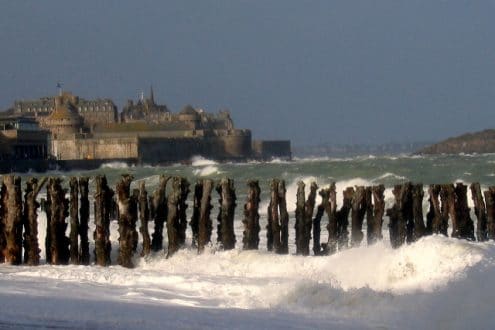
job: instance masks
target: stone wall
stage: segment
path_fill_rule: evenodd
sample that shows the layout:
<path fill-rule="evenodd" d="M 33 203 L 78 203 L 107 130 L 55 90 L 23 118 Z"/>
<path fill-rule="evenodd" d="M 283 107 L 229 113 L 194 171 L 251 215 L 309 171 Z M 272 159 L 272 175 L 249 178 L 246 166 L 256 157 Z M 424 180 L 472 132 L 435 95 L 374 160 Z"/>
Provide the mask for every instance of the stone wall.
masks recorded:
<path fill-rule="evenodd" d="M 50 140 L 50 146 L 51 148 L 50 153 L 56 158 L 62 160 L 93 159 L 124 159 L 129 158 L 138 159 L 138 147 L 137 138 L 121 138 L 99 139 L 94 138 L 78 139 L 67 137 L 63 139 Z"/>
<path fill-rule="evenodd" d="M 252 144 L 253 157 L 261 159 L 266 160 L 273 158 L 291 159 L 292 155 L 291 150 L 290 140 L 255 140 Z"/>

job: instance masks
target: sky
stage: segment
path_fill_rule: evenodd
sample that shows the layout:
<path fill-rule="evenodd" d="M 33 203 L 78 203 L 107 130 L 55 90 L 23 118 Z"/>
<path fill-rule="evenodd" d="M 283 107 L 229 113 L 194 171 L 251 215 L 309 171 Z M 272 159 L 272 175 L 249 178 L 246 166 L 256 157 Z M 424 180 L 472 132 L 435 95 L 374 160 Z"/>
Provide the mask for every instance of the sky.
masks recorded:
<path fill-rule="evenodd" d="M 237 128 L 251 128 L 254 138 L 273 139 L 291 139 L 294 145 L 339 144 L 375 144 L 395 142 L 435 141 L 466 132 L 495 127 L 495 0 L 334 0 L 330 1 L 302 0 L 148 1 L 115 0 L 111 1 L 22 1 L 1 1 L 0 11 L 0 109 L 9 108 L 16 99 L 32 99 L 57 94 L 56 83 L 61 80 L 64 89 L 85 98 L 112 98 L 120 109 L 128 99 L 136 99 L 140 91 L 147 91 L 153 85 L 156 102 L 165 104 L 173 111 L 179 111 L 186 103 L 213 112 L 229 108 Z"/>

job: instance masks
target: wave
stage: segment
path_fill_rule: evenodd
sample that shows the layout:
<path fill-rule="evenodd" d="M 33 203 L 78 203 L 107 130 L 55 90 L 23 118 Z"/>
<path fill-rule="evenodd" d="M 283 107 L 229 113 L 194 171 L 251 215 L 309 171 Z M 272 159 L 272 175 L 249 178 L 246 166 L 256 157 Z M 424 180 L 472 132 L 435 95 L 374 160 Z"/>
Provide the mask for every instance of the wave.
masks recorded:
<path fill-rule="evenodd" d="M 105 163 L 100 166 L 100 169 L 126 169 L 130 167 L 127 163 L 123 162 L 108 162 L 110 163 Z"/>
<path fill-rule="evenodd" d="M 193 169 L 193 173 L 195 176 L 199 176 L 202 177 L 220 173 L 219 168 L 216 166 L 211 165 L 201 168 L 197 169 Z"/>
<path fill-rule="evenodd" d="M 14 289 L 18 280 L 29 278 L 31 283 L 38 283 L 41 291 L 44 283 L 50 279 L 69 283 L 73 281 L 75 290 L 81 286 L 86 287 L 96 295 L 104 286 L 106 299 L 125 301 L 131 298 L 134 302 L 198 307 L 285 310 L 289 312 L 301 311 L 317 317 L 355 319 L 365 320 L 368 325 L 385 324 L 387 328 L 417 328 L 418 320 L 433 328 L 452 319 L 452 310 L 462 310 L 462 317 L 455 319 L 457 327 L 489 325 L 494 321 L 490 308 L 493 298 L 491 279 L 495 274 L 495 243 L 475 243 L 439 236 L 429 236 L 409 245 L 394 250 L 384 241 L 370 247 L 349 249 L 331 256 L 319 257 L 305 257 L 293 255 L 278 255 L 264 251 L 242 251 L 238 249 L 227 251 L 216 251 L 209 249 L 199 256 L 194 249 L 180 250 L 173 258 L 165 259 L 161 253 L 150 258 L 137 260 L 137 267 L 131 270 L 120 267 L 49 266 L 8 268 L 11 284 Z"/>
<path fill-rule="evenodd" d="M 207 159 L 201 156 L 195 156 L 191 158 L 191 165 L 194 166 L 203 166 L 214 165 L 218 164 L 218 163 L 212 160 Z"/>

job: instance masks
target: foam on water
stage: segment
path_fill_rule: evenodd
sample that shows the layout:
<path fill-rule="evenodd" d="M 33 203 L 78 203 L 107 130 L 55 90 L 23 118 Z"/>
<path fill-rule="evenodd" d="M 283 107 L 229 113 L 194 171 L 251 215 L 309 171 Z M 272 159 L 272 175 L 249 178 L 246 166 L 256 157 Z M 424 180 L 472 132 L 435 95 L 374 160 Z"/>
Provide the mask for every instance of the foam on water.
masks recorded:
<path fill-rule="evenodd" d="M 123 162 L 108 162 L 110 163 L 105 163 L 100 166 L 101 169 L 124 169 L 129 168 L 129 165 L 127 163 Z"/>
<path fill-rule="evenodd" d="M 207 159 L 201 156 L 195 156 L 191 158 L 191 165 L 194 166 L 203 166 L 214 165 L 218 164 L 218 163 L 212 160 Z"/>

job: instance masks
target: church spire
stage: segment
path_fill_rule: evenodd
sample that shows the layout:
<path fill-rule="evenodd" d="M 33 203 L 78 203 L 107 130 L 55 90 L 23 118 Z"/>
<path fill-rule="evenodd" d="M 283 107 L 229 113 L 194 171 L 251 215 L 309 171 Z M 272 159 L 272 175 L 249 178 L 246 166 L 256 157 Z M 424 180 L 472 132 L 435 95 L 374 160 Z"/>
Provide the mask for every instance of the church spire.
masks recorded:
<path fill-rule="evenodd" d="M 150 100 L 153 105 L 155 103 L 154 98 L 154 94 L 153 87 L 151 84 L 150 89 Z"/>

